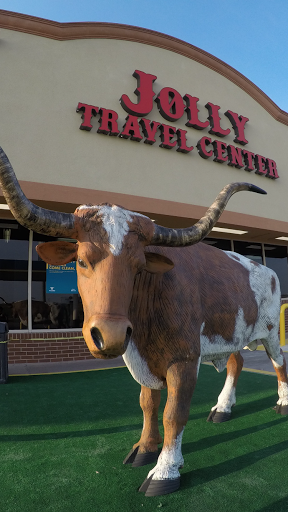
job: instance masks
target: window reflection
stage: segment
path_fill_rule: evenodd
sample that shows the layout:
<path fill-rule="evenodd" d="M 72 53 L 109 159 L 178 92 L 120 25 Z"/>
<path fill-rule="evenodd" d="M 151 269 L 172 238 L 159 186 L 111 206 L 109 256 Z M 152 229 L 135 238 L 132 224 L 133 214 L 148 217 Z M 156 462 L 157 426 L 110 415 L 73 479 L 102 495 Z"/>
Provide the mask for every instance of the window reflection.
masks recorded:
<path fill-rule="evenodd" d="M 72 267 L 74 263 L 63 266 L 57 266 L 48 265 L 40 259 L 36 250 L 36 246 L 40 243 L 57 240 L 54 238 L 34 233 L 32 256 L 32 299 L 39 304 L 45 304 L 49 310 L 49 314 L 44 318 L 39 320 L 36 327 L 37 316 L 33 314 L 33 328 L 39 328 L 44 329 L 48 328 L 55 329 L 82 328 L 83 322 L 83 313 L 82 302 L 77 290 L 76 269 L 74 273 Z M 47 282 L 47 275 L 49 280 L 49 286 L 46 286 Z M 62 267 L 66 267 L 66 272 Z M 72 280 L 69 288 L 70 279 Z"/>
<path fill-rule="evenodd" d="M 262 245 L 259 243 L 255 243 L 238 241 L 234 241 L 234 251 L 260 264 L 263 264 L 262 251 Z"/>
<path fill-rule="evenodd" d="M 266 266 L 274 270 L 278 276 L 280 282 L 281 292 L 282 297 L 288 297 L 288 276 L 287 253 L 287 247 L 281 246 L 276 246 L 265 244 L 264 249 L 265 247 L 265 252 Z"/>
<path fill-rule="evenodd" d="M 0 221 L 0 321 L 4 321 L 8 323 L 9 329 L 27 328 L 27 306 L 28 290 L 27 286 L 28 282 L 28 247 L 29 231 L 21 226 L 15 221 Z"/>
<path fill-rule="evenodd" d="M 220 239 L 208 238 L 208 237 L 203 240 L 204 244 L 205 243 L 212 246 L 222 250 L 229 251 L 231 251 L 231 240 L 224 239 Z"/>

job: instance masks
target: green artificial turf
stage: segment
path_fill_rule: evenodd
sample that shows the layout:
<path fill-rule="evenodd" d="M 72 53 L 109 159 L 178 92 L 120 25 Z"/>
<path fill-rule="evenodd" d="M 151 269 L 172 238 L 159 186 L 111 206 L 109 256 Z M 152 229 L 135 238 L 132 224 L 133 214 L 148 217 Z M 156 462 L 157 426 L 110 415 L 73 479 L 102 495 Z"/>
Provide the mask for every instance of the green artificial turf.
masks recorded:
<path fill-rule="evenodd" d="M 185 463 L 182 473 L 180 491 L 166 496 L 147 498 L 137 490 L 153 465 L 136 468 L 121 463 L 140 436 L 142 425 L 142 413 L 138 403 L 140 387 L 133 379 L 126 368 L 58 375 L 10 377 L 8 384 L 0 386 L 0 512 L 123 512 L 156 511 L 160 509 L 164 512 L 209 511 L 240 512 L 288 512 L 288 418 L 276 415 L 272 408 L 277 401 L 277 382 L 275 377 L 243 372 L 239 380 L 237 405 L 233 410 L 233 420 L 220 424 L 207 423 L 206 418 L 224 383 L 225 373 L 218 375 L 212 367 L 202 366 L 190 411 L 190 418 L 183 437 L 183 452 Z M 162 393 L 161 416 L 164 407 L 166 391 Z"/>

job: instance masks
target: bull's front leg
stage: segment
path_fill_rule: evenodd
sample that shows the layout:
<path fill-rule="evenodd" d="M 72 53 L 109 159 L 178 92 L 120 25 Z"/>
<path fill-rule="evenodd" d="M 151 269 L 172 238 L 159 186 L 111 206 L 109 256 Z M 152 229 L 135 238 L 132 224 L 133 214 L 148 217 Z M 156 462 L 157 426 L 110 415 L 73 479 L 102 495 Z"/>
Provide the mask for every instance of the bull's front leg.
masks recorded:
<path fill-rule="evenodd" d="M 142 385 L 140 396 L 140 403 L 143 413 L 143 428 L 140 440 L 135 444 L 130 452 L 124 460 L 122 464 L 127 464 L 132 463 L 133 467 L 143 466 L 156 461 L 158 457 L 158 444 L 162 443 L 162 438 L 160 435 L 158 424 L 158 411 L 160 403 L 161 395 L 159 390 L 150 389 Z"/>
<path fill-rule="evenodd" d="M 231 354 L 228 360 L 227 365 L 227 375 L 225 383 L 223 388 L 218 398 L 217 404 L 212 408 L 210 413 L 206 421 L 212 421 L 215 423 L 219 423 L 224 422 L 229 420 L 231 416 L 231 409 L 236 403 L 236 388 L 237 382 L 243 366 L 243 358 L 239 351 Z"/>
<path fill-rule="evenodd" d="M 166 378 L 167 384 L 167 400 L 163 416 L 164 432 L 164 444 L 156 466 L 150 471 L 146 479 L 138 491 L 145 492 L 145 496 L 154 496 L 166 494 L 176 491 L 180 485 L 180 476 L 179 469 L 183 466 L 184 462 L 181 449 L 182 439 L 184 428 L 188 420 L 190 404 L 193 392 L 196 384 L 198 371 L 198 357 L 191 361 L 175 363 L 168 369 Z"/>

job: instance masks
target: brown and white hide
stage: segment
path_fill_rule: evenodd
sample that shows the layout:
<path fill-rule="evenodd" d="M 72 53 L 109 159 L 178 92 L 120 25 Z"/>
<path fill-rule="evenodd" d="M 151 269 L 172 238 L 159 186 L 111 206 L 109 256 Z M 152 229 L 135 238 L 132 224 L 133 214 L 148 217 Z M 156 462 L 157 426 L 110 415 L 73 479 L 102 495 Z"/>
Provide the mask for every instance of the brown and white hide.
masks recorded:
<path fill-rule="evenodd" d="M 166 228 L 153 223 L 148 217 L 115 205 L 106 204 L 81 206 L 72 214 L 51 211 L 36 206 L 27 199 L 20 187 L 12 167 L 4 152 L 0 147 L 0 183 L 5 198 L 15 218 L 28 229 L 59 238 L 78 239 L 78 244 L 59 241 L 38 245 L 37 251 L 45 262 L 58 265 L 77 260 L 78 287 L 82 300 L 84 313 L 83 334 L 89 350 L 95 357 L 107 359 L 122 355 L 132 375 L 141 386 L 140 402 L 144 417 L 142 435 L 124 461 L 135 467 L 157 461 L 140 489 L 147 496 L 166 494 L 178 490 L 180 483 L 180 469 L 184 463 L 181 451 L 182 436 L 189 416 L 190 403 L 196 384 L 200 362 L 212 361 L 218 370 L 223 369 L 228 361 L 226 383 L 210 416 L 213 422 L 227 420 L 235 401 L 235 388 L 242 366 L 242 359 L 239 352 L 243 347 L 255 345 L 255 340 L 261 339 L 277 373 L 279 398 L 276 411 L 288 415 L 288 386 L 285 361 L 279 346 L 278 333 L 280 305 L 280 286 L 275 272 L 233 252 L 224 252 L 200 242 L 216 224 L 233 193 L 244 191 L 266 193 L 254 185 L 243 183 L 233 183 L 225 186 L 202 218 L 191 227 L 180 229 Z M 167 400 L 163 416 L 164 438 L 162 450 L 158 458 L 158 445 L 161 441 L 158 426 L 158 411 L 161 390 L 167 386 Z"/>

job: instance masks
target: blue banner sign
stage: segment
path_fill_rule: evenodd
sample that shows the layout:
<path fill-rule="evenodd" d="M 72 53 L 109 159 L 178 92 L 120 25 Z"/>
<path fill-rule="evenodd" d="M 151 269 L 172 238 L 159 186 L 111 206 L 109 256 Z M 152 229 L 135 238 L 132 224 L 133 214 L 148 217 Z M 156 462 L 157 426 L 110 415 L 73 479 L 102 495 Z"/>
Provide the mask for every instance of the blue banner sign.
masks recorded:
<path fill-rule="evenodd" d="M 72 262 L 65 265 L 61 265 L 57 266 L 48 264 L 46 266 L 46 293 L 55 294 L 78 294 L 76 266 L 76 262 Z"/>

